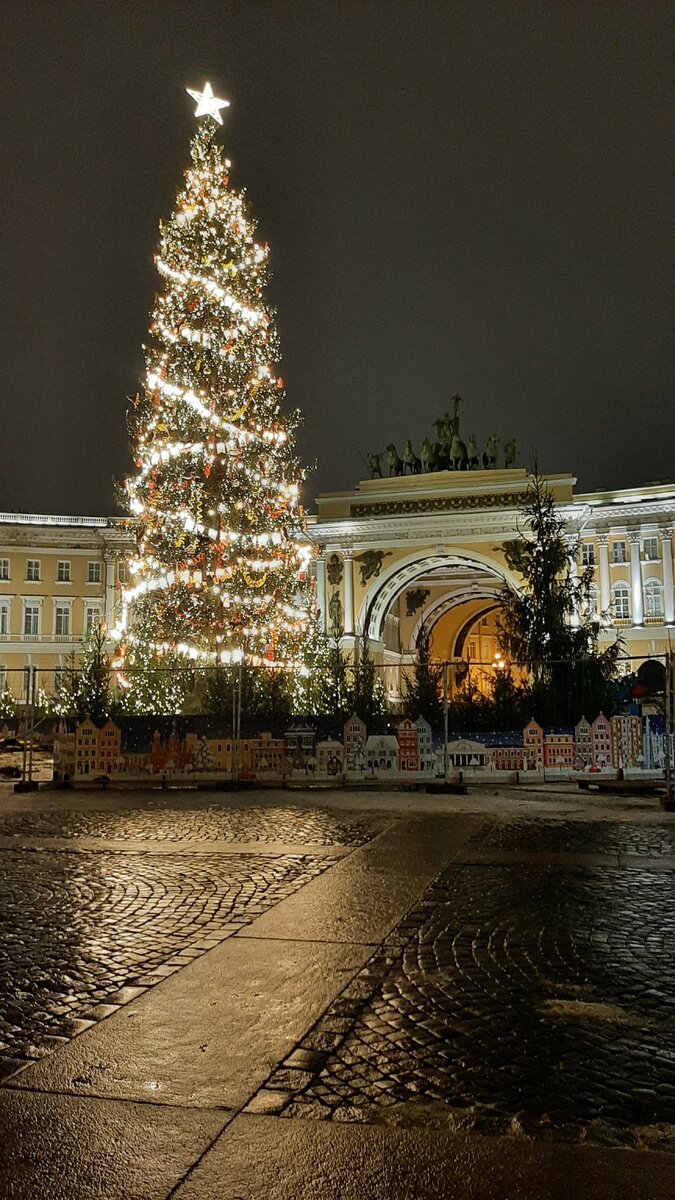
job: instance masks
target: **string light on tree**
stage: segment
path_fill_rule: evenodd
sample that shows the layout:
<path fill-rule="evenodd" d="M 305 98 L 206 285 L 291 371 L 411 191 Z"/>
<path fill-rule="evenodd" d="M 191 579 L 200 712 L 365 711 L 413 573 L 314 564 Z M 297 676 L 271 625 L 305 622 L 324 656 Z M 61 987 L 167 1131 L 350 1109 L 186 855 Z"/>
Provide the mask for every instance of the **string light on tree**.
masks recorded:
<path fill-rule="evenodd" d="M 309 620 L 309 586 L 305 579 L 310 552 L 299 495 L 303 472 L 293 450 L 297 416 L 289 420 L 281 411 L 285 385 L 276 372 L 279 350 L 272 313 L 265 301 L 268 249 L 254 240 L 255 226 L 240 195 L 229 187 L 229 164 L 215 138 L 228 101 L 217 98 L 208 82 L 201 92 L 189 88 L 200 122 L 191 144 L 191 162 L 171 218 L 161 226 L 156 266 L 164 289 L 156 298 L 150 324 L 151 342 L 145 348 L 146 374 L 142 393 L 135 397 L 128 418 L 136 473 L 125 481 L 125 500 L 138 525 L 138 551 L 129 564 L 131 580 L 123 595 L 122 617 L 116 635 L 121 644 L 116 663 L 174 654 L 194 663 L 245 663 L 300 670 Z"/>

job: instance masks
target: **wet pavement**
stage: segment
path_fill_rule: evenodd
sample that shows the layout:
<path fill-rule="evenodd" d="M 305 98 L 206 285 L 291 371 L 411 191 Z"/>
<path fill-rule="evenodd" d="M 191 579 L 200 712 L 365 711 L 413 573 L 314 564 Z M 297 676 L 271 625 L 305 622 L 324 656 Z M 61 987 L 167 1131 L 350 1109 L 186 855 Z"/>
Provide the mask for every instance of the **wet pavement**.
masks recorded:
<path fill-rule="evenodd" d="M 649 1142 L 675 1147 L 675 959 L 673 955 L 673 880 L 666 875 L 634 870 L 563 870 L 481 866 L 450 867 L 438 879 L 304 1040 L 299 1053 L 267 1082 L 267 1088 L 284 1090 L 290 1097 L 283 1115 L 352 1120 L 388 1120 L 410 1124 L 442 1119 L 452 1128 L 504 1134 L 516 1129 L 530 1136 L 638 1145 Z"/>
<path fill-rule="evenodd" d="M 209 950 L 334 863 L 332 858 L 236 856 L 172 854 L 161 857 L 87 851 L 76 854 L 48 851 L 38 854 L 8 850 L 1 854 L 0 903 L 0 1076 L 16 1069 L 20 1060 L 40 1058 L 86 1027 L 86 1023 L 111 1015 L 115 1007 L 138 995 L 140 989 L 154 985 Z"/>
<path fill-rule="evenodd" d="M 675 1138 L 675 824 L 656 806 L 577 812 L 577 799 L 560 799 L 560 819 L 511 812 L 498 800 L 429 801 L 383 795 L 378 805 L 308 793 L 292 797 L 100 796 L 78 797 L 61 811 L 52 795 L 12 804 L 7 791 L 0 800 L 0 1123 L 9 1136 L 0 1142 L 0 1196 L 239 1198 L 389 1196 L 496 1200 L 563 1195 L 561 1177 L 584 1188 L 587 1199 L 670 1196 Z M 125 1139 L 124 1154 L 109 1154 L 106 1138 Z M 71 1149 L 44 1131 L 58 1125 Z M 273 1184 L 266 1162 L 280 1173 Z"/>

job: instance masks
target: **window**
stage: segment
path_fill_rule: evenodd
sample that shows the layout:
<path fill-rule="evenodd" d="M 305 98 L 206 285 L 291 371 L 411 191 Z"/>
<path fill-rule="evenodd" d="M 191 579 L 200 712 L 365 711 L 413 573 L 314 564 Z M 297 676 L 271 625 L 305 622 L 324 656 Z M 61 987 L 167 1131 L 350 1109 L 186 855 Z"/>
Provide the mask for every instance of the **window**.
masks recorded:
<path fill-rule="evenodd" d="M 591 587 L 587 598 L 582 605 L 582 609 L 583 615 L 588 616 L 597 615 L 599 610 L 599 593 L 597 587 Z"/>
<path fill-rule="evenodd" d="M 57 582 L 71 582 L 71 573 L 70 569 L 71 565 L 69 561 L 57 561 Z"/>
<path fill-rule="evenodd" d="M 90 635 L 95 632 L 101 621 L 101 614 L 99 606 L 87 605 L 85 609 L 85 634 Z"/>
<path fill-rule="evenodd" d="M 644 560 L 650 562 L 658 561 L 660 557 L 658 539 L 656 536 L 644 538 L 643 547 L 643 552 Z"/>
<path fill-rule="evenodd" d="M 7 680 L 7 674 L 5 666 L 0 666 L 0 696 L 4 695 L 8 691 Z"/>
<path fill-rule="evenodd" d="M 29 559 L 27 561 L 26 580 L 30 582 L 40 582 L 40 561 Z"/>
<path fill-rule="evenodd" d="M 627 563 L 626 542 L 624 541 L 615 541 L 613 544 L 613 556 L 612 561 L 615 563 Z"/>
<path fill-rule="evenodd" d="M 27 603 L 24 607 L 24 619 L 23 630 L 24 636 L 37 636 L 39 633 L 40 607 L 38 604 L 33 604 Z"/>
<path fill-rule="evenodd" d="M 649 580 L 645 582 L 644 591 L 644 599 L 645 617 L 650 618 L 661 618 L 663 615 L 663 590 L 660 581 L 656 580 Z"/>
<path fill-rule="evenodd" d="M 88 561 L 87 582 L 91 584 L 97 584 L 101 582 L 101 565 L 99 561 Z"/>
<path fill-rule="evenodd" d="M 8 635 L 10 631 L 9 626 L 9 600 L 0 600 L 0 635 Z"/>
<path fill-rule="evenodd" d="M 588 542 L 584 542 L 581 547 L 582 551 L 582 565 L 584 566 L 595 565 L 595 547 L 593 543 Z"/>
<path fill-rule="evenodd" d="M 128 581 L 128 575 L 127 566 L 126 562 L 119 561 L 118 566 L 118 580 L 121 585 L 126 585 Z"/>
<path fill-rule="evenodd" d="M 0 580 L 10 580 L 10 560 L 6 558 L 0 558 Z"/>
<path fill-rule="evenodd" d="M 630 619 L 630 608 L 629 589 L 627 584 L 618 584 L 613 590 L 613 611 L 615 619 L 620 620 Z"/>
<path fill-rule="evenodd" d="M 70 604 L 55 604 L 55 611 L 54 632 L 56 636 L 70 636 Z"/>

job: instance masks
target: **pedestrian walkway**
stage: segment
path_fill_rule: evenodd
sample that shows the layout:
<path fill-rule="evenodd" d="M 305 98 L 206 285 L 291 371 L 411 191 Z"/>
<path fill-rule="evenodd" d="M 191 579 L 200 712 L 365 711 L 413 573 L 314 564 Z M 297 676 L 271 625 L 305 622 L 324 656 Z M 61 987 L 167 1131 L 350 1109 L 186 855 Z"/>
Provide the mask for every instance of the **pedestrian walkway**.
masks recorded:
<path fill-rule="evenodd" d="M 0 819 L 0 980 L 11 997 L 0 1010 L 5 1079 L 0 1089 L 0 1197 L 220 1200 L 362 1200 L 563 1198 L 577 1185 L 589 1200 L 670 1197 L 675 1144 L 675 982 L 673 962 L 675 827 L 657 808 L 639 805 L 625 821 L 556 819 L 531 812 L 515 820 L 485 796 L 478 812 L 405 802 L 344 806 L 308 795 L 285 806 L 276 796 L 221 804 L 187 795 L 150 800 L 91 797 L 66 814 L 36 800 Z"/>

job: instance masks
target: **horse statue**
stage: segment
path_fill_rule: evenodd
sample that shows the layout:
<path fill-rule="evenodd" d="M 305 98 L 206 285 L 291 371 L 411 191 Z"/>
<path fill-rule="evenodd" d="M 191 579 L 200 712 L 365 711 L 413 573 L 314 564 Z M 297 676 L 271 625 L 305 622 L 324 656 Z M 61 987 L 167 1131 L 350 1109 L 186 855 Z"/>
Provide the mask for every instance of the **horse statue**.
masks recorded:
<path fill-rule="evenodd" d="M 389 472 L 389 476 L 401 476 L 403 473 L 404 465 L 396 450 L 395 445 L 389 444 L 386 448 L 387 461 Z"/>
<path fill-rule="evenodd" d="M 452 470 L 466 469 L 468 457 L 467 448 L 464 442 L 460 439 L 458 434 L 455 434 L 453 438 L 450 453 L 450 462 Z"/>
<path fill-rule="evenodd" d="M 504 445 L 504 465 L 506 469 L 510 469 L 515 468 L 517 464 L 518 454 L 516 440 L 512 438 Z"/>
<path fill-rule="evenodd" d="M 378 478 L 382 478 L 382 455 L 378 453 L 367 453 L 366 459 L 370 474 L 370 479 Z"/>
<path fill-rule="evenodd" d="M 490 435 L 487 442 L 485 451 L 483 454 L 483 465 L 485 469 L 496 469 L 499 439 L 494 435 Z"/>
<path fill-rule="evenodd" d="M 420 452 L 420 468 L 422 473 L 428 473 L 434 470 L 435 466 L 435 457 L 433 448 L 428 438 L 425 437 L 421 443 Z"/>
<path fill-rule="evenodd" d="M 480 465 L 480 459 L 475 435 L 473 432 L 469 438 L 467 449 L 467 468 L 471 470 L 478 469 Z"/>
<path fill-rule="evenodd" d="M 408 467 L 411 474 L 416 474 L 420 472 L 421 466 L 420 458 L 416 456 L 413 450 L 412 444 L 409 438 L 405 445 L 402 458 L 403 466 L 403 474 Z"/>

